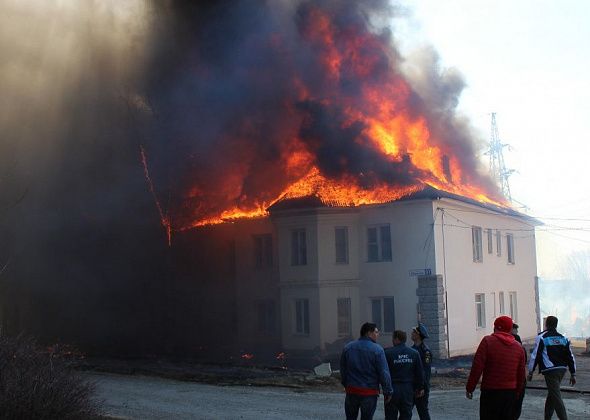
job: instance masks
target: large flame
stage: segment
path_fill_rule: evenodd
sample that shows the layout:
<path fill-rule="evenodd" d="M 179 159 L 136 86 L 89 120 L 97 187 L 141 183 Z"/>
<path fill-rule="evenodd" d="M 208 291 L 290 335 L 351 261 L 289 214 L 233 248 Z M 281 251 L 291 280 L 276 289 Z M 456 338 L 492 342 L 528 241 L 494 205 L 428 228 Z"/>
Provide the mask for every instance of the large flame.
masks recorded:
<path fill-rule="evenodd" d="M 246 46 L 252 56 L 261 55 L 286 64 L 280 68 L 286 73 L 280 76 L 246 60 L 239 63 L 235 78 L 272 92 L 268 97 L 256 93 L 216 134 L 214 141 L 221 145 L 203 160 L 201 165 L 195 164 L 183 176 L 181 205 L 171 211 L 158 208 L 167 231 L 266 215 L 267 208 L 280 200 L 314 195 L 327 205 L 350 206 L 389 202 L 429 186 L 486 203 L 505 204 L 490 180 L 481 174 L 473 143 L 454 114 L 454 106 L 440 105 L 419 94 L 400 69 L 401 60 L 389 32 L 375 29 L 364 16 L 363 9 L 326 0 L 317 2 L 302 2 L 297 9 L 295 42 L 290 34 L 275 29 L 264 43 L 257 38 Z M 216 68 L 203 63 L 197 77 L 209 78 Z M 433 86 L 443 91 L 438 80 Z"/>

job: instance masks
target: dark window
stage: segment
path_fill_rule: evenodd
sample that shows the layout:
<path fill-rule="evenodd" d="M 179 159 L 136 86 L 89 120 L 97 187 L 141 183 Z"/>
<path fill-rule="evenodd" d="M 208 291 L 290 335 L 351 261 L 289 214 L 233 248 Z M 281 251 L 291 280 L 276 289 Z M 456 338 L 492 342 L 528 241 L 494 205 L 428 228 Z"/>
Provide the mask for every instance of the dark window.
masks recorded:
<path fill-rule="evenodd" d="M 309 335 L 309 299 L 297 299 L 295 302 L 295 332 L 298 334 L 302 334 Z"/>
<path fill-rule="evenodd" d="M 271 234 L 265 234 L 263 235 L 256 235 L 253 237 L 254 243 L 254 260 L 256 268 L 265 268 L 272 267 L 273 263 L 272 236 Z"/>
<path fill-rule="evenodd" d="M 501 256 L 502 252 L 501 230 L 496 230 L 496 238 L 497 252 L 497 256 Z"/>
<path fill-rule="evenodd" d="M 266 300 L 258 302 L 257 306 L 258 314 L 258 331 L 261 333 L 273 334 L 276 333 L 276 309 L 275 302 L 271 300 Z"/>
<path fill-rule="evenodd" d="M 373 298 L 371 301 L 372 320 L 382 332 L 391 333 L 395 330 L 395 314 L 394 297 L 384 297 L 382 298 Z"/>
<path fill-rule="evenodd" d="M 341 264 L 348 264 L 348 227 L 335 227 L 335 243 L 336 259 L 336 263 Z"/>
<path fill-rule="evenodd" d="M 487 242 L 488 254 L 492 254 L 493 252 L 493 236 L 492 229 L 487 229 Z"/>
<path fill-rule="evenodd" d="M 508 262 L 509 264 L 513 264 L 515 263 L 514 250 L 514 239 L 512 234 L 508 234 L 506 235 L 507 243 L 507 256 Z"/>
<path fill-rule="evenodd" d="M 338 330 L 338 336 L 351 336 L 352 332 L 351 327 L 351 298 L 339 298 L 337 301 L 337 308 Z"/>
<path fill-rule="evenodd" d="M 307 265 L 306 244 L 306 233 L 305 229 L 296 229 L 291 232 L 291 264 L 295 266 L 300 265 Z"/>
<path fill-rule="evenodd" d="M 474 262 L 483 262 L 482 247 L 482 231 L 481 227 L 472 226 L 472 237 L 473 259 Z"/>
<path fill-rule="evenodd" d="M 390 225 L 386 225 L 376 226 L 367 228 L 367 248 L 368 260 L 369 262 L 388 261 L 392 261 L 392 250 Z"/>

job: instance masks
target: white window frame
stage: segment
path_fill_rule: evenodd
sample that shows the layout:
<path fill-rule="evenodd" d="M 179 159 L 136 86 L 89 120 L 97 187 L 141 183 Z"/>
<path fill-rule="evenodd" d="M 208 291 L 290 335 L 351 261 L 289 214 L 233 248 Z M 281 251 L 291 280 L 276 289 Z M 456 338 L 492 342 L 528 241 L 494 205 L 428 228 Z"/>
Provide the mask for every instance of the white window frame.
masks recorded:
<path fill-rule="evenodd" d="M 509 294 L 509 309 L 510 313 L 509 314 L 511 318 L 512 318 L 514 322 L 518 322 L 518 317 L 517 296 L 517 292 L 515 291 L 510 291 Z"/>
<path fill-rule="evenodd" d="M 514 238 L 512 234 L 506 234 L 507 250 L 507 260 L 508 264 L 515 264 L 514 245 Z"/>
<path fill-rule="evenodd" d="M 352 337 L 352 323 L 351 298 L 337 298 L 337 329 L 339 337 Z"/>
<path fill-rule="evenodd" d="M 337 226 L 334 231 L 335 247 L 335 264 L 349 264 L 349 242 L 348 227 L 344 226 Z M 340 245 L 343 249 L 339 250 L 339 246 L 338 235 L 339 232 L 343 232 L 343 239 L 344 243 Z M 341 251 L 342 255 L 338 255 Z"/>
<path fill-rule="evenodd" d="M 488 254 L 492 254 L 493 252 L 493 233 L 491 228 L 487 228 L 486 230 L 487 236 L 487 246 Z"/>
<path fill-rule="evenodd" d="M 374 225 L 367 226 L 366 232 L 367 234 L 367 262 L 388 262 L 392 261 L 392 256 L 393 252 L 392 247 L 392 243 L 391 228 L 390 224 L 380 224 Z M 376 242 L 369 242 L 370 233 L 369 232 L 371 229 L 375 229 Z M 370 246 L 376 246 L 376 258 L 371 258 Z M 386 239 L 383 234 L 383 228 L 387 228 L 389 239 L 388 248 L 387 245 Z"/>
<path fill-rule="evenodd" d="M 273 266 L 273 257 L 272 238 L 272 234 L 257 234 L 253 235 L 254 251 L 254 264 L 256 269 L 260 269 L 269 268 Z"/>
<path fill-rule="evenodd" d="M 393 333 L 395 329 L 396 318 L 395 315 L 395 300 L 393 296 L 385 296 L 381 297 L 374 297 L 370 299 L 371 321 L 376 324 L 379 330 L 384 333 Z M 388 314 L 385 310 L 386 303 L 391 306 L 392 312 Z M 387 323 L 388 324 L 393 324 L 385 326 L 387 321 L 392 321 Z"/>
<path fill-rule="evenodd" d="M 294 306 L 294 335 L 303 335 L 308 336 L 310 332 L 309 311 L 309 299 L 303 298 L 295 299 Z"/>
<path fill-rule="evenodd" d="M 472 226 L 472 244 L 473 258 L 473 262 L 479 263 L 483 262 L 482 234 L 482 228 L 478 226 Z"/>
<path fill-rule="evenodd" d="M 475 293 L 476 328 L 481 329 L 486 327 L 486 320 L 485 299 L 485 293 Z"/>
<path fill-rule="evenodd" d="M 307 238 L 306 229 L 302 228 L 297 229 L 291 229 L 291 266 L 302 266 L 307 265 Z"/>

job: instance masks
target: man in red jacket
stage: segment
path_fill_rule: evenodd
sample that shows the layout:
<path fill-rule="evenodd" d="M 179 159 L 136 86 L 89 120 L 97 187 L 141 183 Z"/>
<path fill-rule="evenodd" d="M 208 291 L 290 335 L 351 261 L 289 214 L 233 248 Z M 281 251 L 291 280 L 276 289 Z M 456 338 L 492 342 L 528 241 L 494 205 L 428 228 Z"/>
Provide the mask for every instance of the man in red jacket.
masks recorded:
<path fill-rule="evenodd" d="M 514 402 L 523 390 L 525 378 L 525 356 L 521 346 L 511 333 L 513 322 L 509 316 L 501 316 L 494 321 L 494 333 L 483 338 L 477 349 L 466 386 L 466 398 L 473 399 L 473 393 L 480 378 L 483 374 L 481 386 L 480 409 L 480 419 L 511 419 Z"/>

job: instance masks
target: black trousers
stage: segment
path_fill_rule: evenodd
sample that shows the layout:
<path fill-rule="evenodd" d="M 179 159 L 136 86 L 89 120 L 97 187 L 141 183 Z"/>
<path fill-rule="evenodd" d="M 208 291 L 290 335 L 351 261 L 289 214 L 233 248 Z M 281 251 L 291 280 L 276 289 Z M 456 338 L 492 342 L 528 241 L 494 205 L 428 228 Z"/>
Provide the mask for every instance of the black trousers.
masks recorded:
<path fill-rule="evenodd" d="M 510 390 L 501 389 L 497 390 L 481 390 L 480 405 L 480 420 L 513 420 L 513 411 L 516 398 L 516 390 Z"/>

